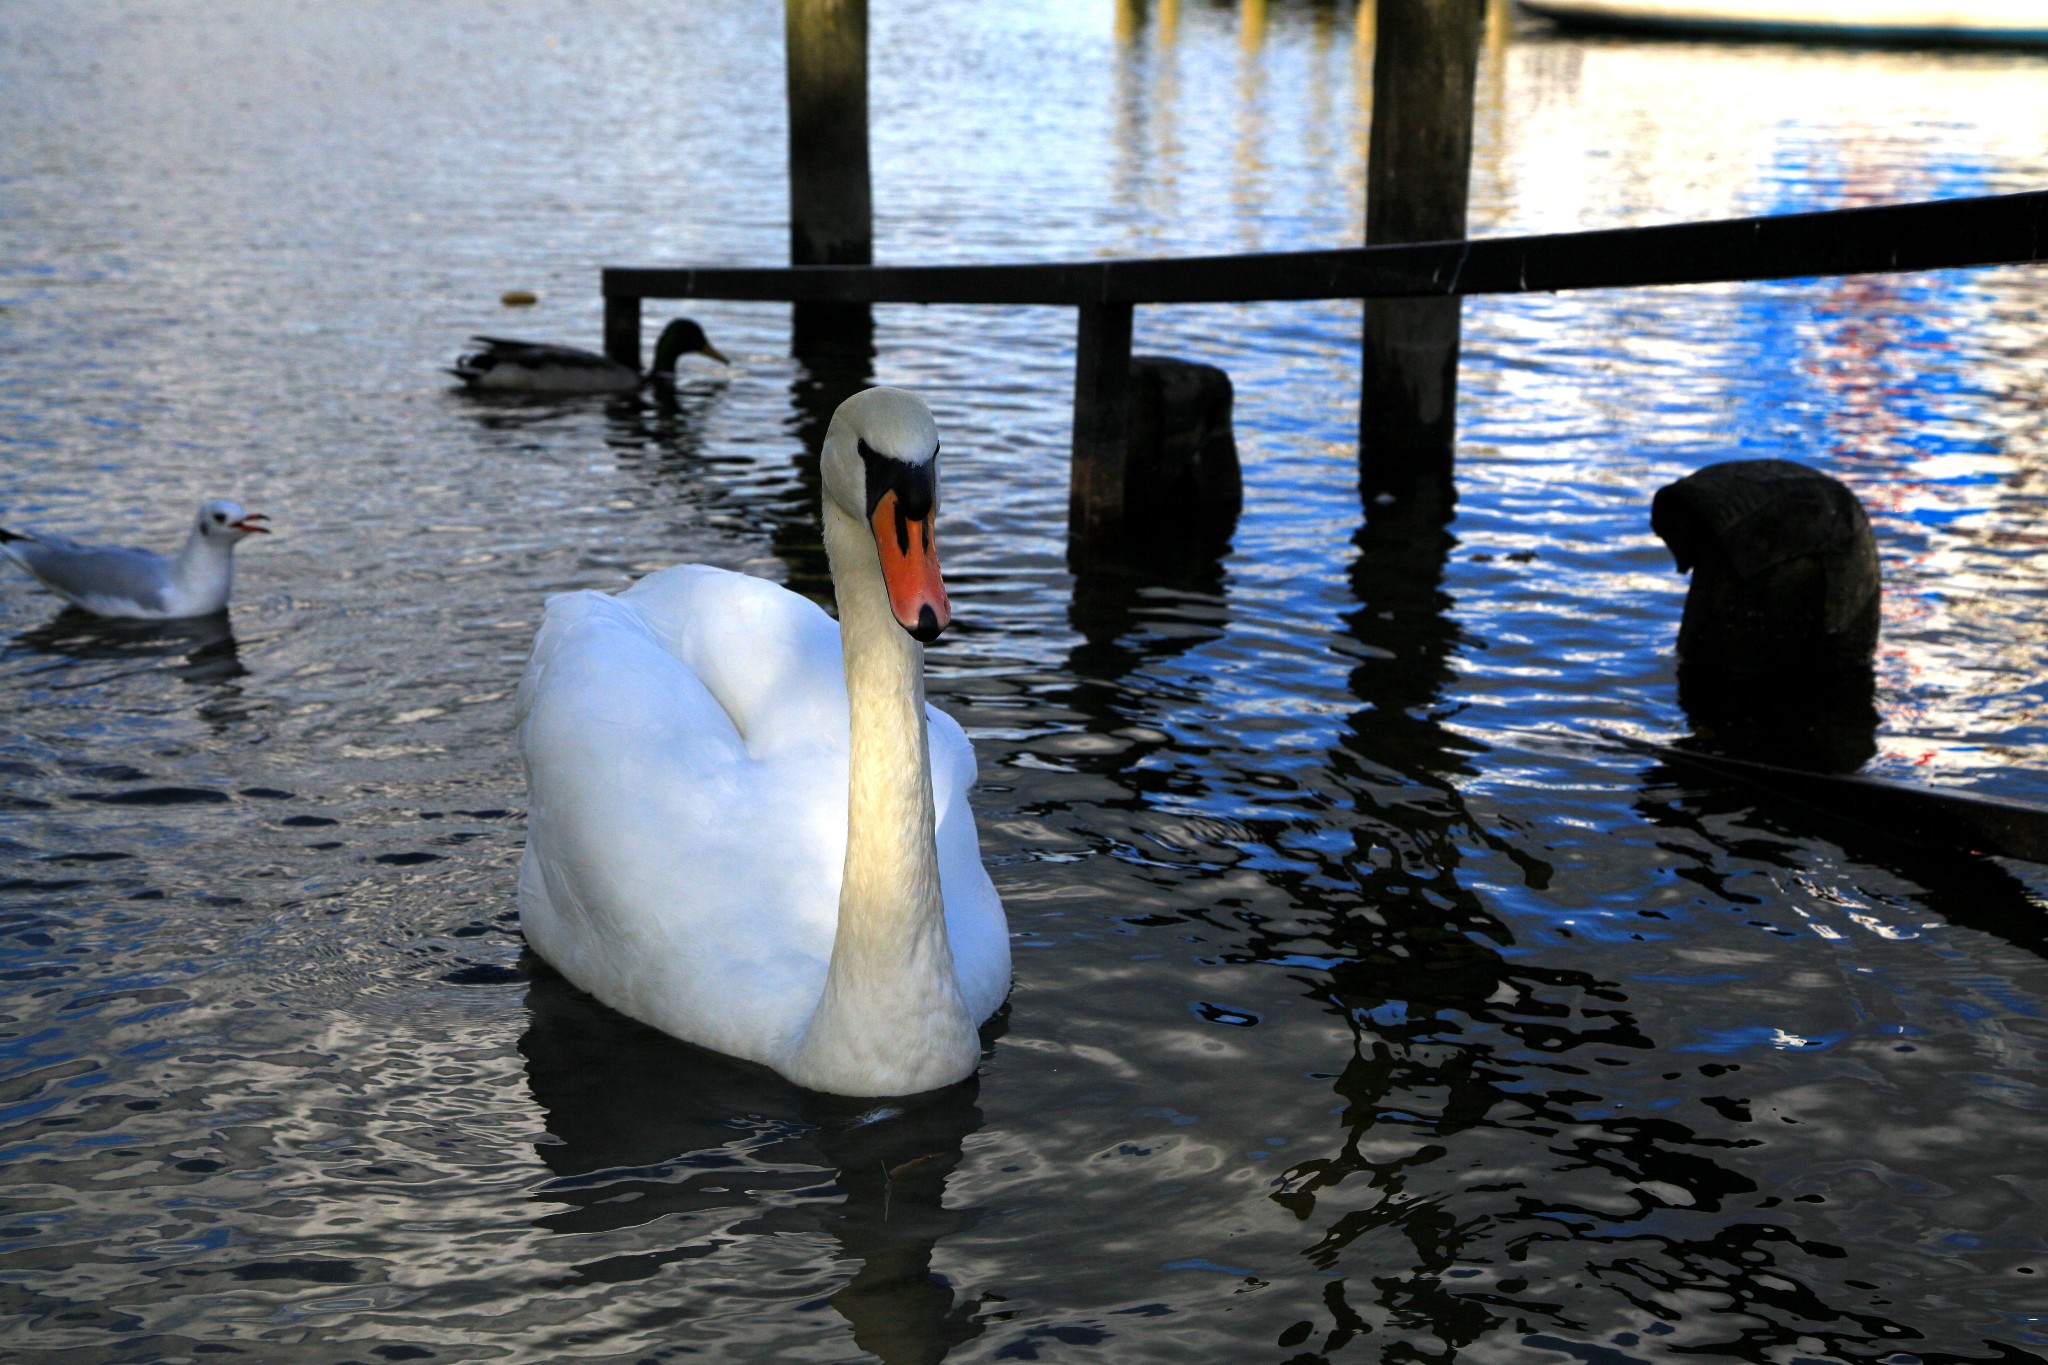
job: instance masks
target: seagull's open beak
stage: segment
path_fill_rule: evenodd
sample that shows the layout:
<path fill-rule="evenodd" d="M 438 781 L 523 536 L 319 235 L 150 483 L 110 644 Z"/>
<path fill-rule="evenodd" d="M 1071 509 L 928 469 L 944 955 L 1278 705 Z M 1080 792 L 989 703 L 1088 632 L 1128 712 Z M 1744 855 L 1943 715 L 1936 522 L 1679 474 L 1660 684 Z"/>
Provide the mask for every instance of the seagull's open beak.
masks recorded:
<path fill-rule="evenodd" d="M 726 355 L 720 351 L 707 340 L 698 348 L 698 352 L 722 364 L 731 365 L 730 361 Z"/>
<path fill-rule="evenodd" d="M 935 640 L 950 622 L 950 609 L 933 540 L 933 514 L 914 519 L 904 514 L 896 492 L 890 490 L 877 501 L 870 521 L 880 555 L 882 571 L 894 617 L 907 632 L 924 644 Z"/>
<path fill-rule="evenodd" d="M 270 533 L 270 528 L 255 523 L 269 520 L 266 514 L 246 514 L 241 520 L 230 524 L 231 528 L 246 533 Z"/>

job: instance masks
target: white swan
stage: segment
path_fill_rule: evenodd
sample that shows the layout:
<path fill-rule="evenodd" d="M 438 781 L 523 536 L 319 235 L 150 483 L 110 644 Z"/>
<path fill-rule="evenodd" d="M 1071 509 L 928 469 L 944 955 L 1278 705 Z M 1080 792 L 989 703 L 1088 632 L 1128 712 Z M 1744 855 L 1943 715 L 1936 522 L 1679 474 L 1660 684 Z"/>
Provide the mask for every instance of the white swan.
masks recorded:
<path fill-rule="evenodd" d="M 938 486 L 936 426 L 923 403 L 903 391 L 876 387 L 849 398 L 834 414 L 822 452 L 823 522 L 841 622 L 776 584 L 699 565 L 658 571 L 616 596 L 586 590 L 550 599 L 519 697 L 519 736 L 529 784 L 529 833 L 519 881 L 521 921 L 530 946 L 572 982 L 614 1008 L 677 1037 L 767 1066 L 808 1088 L 848 1095 L 905 1095 L 958 1082 L 979 1064 L 978 1024 L 999 1008 L 1009 989 L 1010 954 L 1005 914 L 980 858 L 967 792 L 976 775 L 972 748 L 956 721 L 924 703 L 923 646 L 948 624 L 949 609 L 932 540 Z"/>

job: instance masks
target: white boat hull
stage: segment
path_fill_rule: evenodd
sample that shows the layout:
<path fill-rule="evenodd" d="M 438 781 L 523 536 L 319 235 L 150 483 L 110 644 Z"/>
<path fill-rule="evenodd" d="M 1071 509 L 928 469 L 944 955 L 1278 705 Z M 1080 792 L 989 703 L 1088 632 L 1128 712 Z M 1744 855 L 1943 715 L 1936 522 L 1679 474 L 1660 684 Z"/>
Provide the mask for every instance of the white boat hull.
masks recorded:
<path fill-rule="evenodd" d="M 2048 0 L 1969 0 L 1965 4 L 1936 0 L 1520 0 L 1529 11 L 1564 23 L 1613 27 L 1863 41 L 2048 45 Z"/>

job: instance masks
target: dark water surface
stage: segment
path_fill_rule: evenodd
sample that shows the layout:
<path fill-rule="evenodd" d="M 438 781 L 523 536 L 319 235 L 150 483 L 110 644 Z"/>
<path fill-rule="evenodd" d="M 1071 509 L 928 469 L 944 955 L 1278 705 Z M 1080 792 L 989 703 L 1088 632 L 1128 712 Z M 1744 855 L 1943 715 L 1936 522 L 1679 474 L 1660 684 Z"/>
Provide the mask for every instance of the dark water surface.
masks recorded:
<path fill-rule="evenodd" d="M 876 377 L 928 395 L 948 448 L 944 545 L 959 625 L 931 655 L 934 693 L 977 738 L 983 846 L 1017 933 L 1017 989 L 978 1083 L 903 1106 L 827 1102 L 641 1031 L 523 964 L 512 891 L 523 828 L 510 699 L 544 596 L 699 559 L 822 589 L 802 448 L 824 402 L 785 358 L 782 309 L 720 304 L 695 310 L 737 365 L 694 367 L 675 401 L 492 405 L 451 393 L 436 371 L 470 330 L 595 339 L 600 262 L 775 262 L 784 250 L 778 5 L 55 0 L 0 15 L 0 512 L 86 536 L 164 542 L 206 495 L 270 512 L 279 534 L 244 548 L 232 622 L 117 628 L 61 613 L 17 574 L 0 581 L 0 1348 L 17 1361 L 1103 1360 L 1116 1361 L 2048 1360 L 2048 930 L 2041 869 L 1841 839 L 1572 735 L 1684 733 L 1669 656 L 1684 584 L 1645 525 L 1653 488 L 1712 459 L 1779 453 L 1840 474 L 1873 509 L 1889 578 L 1875 771 L 2044 797 L 2042 515 L 2048 484 L 2048 283 L 2024 270 L 1490 301 L 1468 305 L 1461 511 L 1447 534 L 1360 529 L 1353 484 L 1354 307 L 1147 310 L 1139 346 L 1221 362 L 1236 377 L 1249 503 L 1232 553 L 1214 568 L 1074 583 L 1062 563 L 1071 318 L 1054 310 L 885 309 Z M 1120 34 L 1111 7 L 875 4 L 877 209 L 885 259 L 985 260 L 1329 245 L 1358 239 L 1363 128 L 1351 7 L 1158 8 Z M 2043 58 L 1558 41 L 1532 29 L 1488 47 L 1474 193 L 1483 231 L 1602 225 L 2037 187 L 2048 109 Z M 508 287 L 539 289 L 537 310 L 500 310 Z"/>

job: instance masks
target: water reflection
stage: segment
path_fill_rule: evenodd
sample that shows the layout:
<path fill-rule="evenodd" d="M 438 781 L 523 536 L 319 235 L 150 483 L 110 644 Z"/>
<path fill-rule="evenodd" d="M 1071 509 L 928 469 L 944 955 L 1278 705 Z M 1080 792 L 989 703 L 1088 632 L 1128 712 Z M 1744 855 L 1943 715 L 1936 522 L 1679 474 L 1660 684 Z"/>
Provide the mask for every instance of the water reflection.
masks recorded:
<path fill-rule="evenodd" d="M 1708 846 L 1798 870 L 1814 838 L 1830 840 L 1854 863 L 1881 868 L 1908 882 L 1907 896 L 1948 922 L 1976 929 L 2032 952 L 2048 957 L 2048 917 L 2026 883 L 1992 858 L 1946 843 L 1923 842 L 1796 797 L 1764 792 L 1753 784 L 1715 777 L 1705 770 L 1655 764 L 1645 773 L 1635 809 L 1658 826 L 1687 833 Z"/>
<path fill-rule="evenodd" d="M 771 547 L 789 568 L 788 586 L 819 601 L 832 601 L 830 573 L 824 550 L 821 516 L 822 480 L 818 461 L 833 413 L 850 396 L 873 385 L 872 352 L 807 357 L 790 387 L 790 414 L 786 426 L 800 446 L 789 462 L 795 479 L 784 493 L 764 509 L 771 519 Z"/>
<path fill-rule="evenodd" d="M 1163 558 L 1146 564 L 1110 562 L 1092 565 L 1076 575 L 1068 615 L 1069 623 L 1082 639 L 1068 654 L 1068 665 L 1083 691 L 1091 684 L 1116 684 L 1143 666 L 1174 657 L 1220 637 L 1228 626 L 1229 616 L 1221 559 L 1214 557 L 1178 560 Z"/>
<path fill-rule="evenodd" d="M 707 454 L 707 426 L 729 387 L 725 380 L 703 385 L 654 387 L 644 393 L 609 399 L 604 406 L 606 443 L 615 450 L 640 458 L 650 477 L 692 484 L 701 481 L 701 469 Z"/>
<path fill-rule="evenodd" d="M 1691 742 L 1729 756 L 1822 772 L 1854 773 L 1876 753 L 1880 719 L 1875 702 L 1875 676 L 1867 669 L 1839 677 L 1817 678 L 1744 676 L 1683 662 L 1678 669 L 1678 696 L 1694 732 Z"/>
<path fill-rule="evenodd" d="M 1345 1018 L 1355 1041 L 1331 1088 L 1342 1104 L 1336 1150 L 1293 1163 L 1270 1198 L 1316 1229 L 1301 1255 L 1330 1277 L 1321 1299 L 1327 1322 L 1297 1322 L 1278 1343 L 1299 1346 L 1320 1333 L 1324 1356 L 1366 1335 L 1422 1328 L 1431 1342 L 1456 1350 L 1514 1322 L 1526 1344 L 1586 1359 L 1635 1359 L 1610 1347 L 1640 1340 L 1588 1311 L 1585 1263 L 1563 1245 L 1584 1238 L 1602 1247 L 1599 1277 L 1654 1321 L 1678 1316 L 1702 1285 L 1726 1296 L 1745 1321 L 1746 1339 L 1722 1344 L 1742 1359 L 1766 1360 L 1812 1333 L 1834 1350 L 1911 1339 L 1910 1327 L 1837 1305 L 1826 1264 L 1841 1252 L 1741 1211 L 1760 1186 L 1731 1156 L 1761 1143 L 1669 1114 L 1638 1114 L 1627 1080 L 1591 1065 L 1654 1049 L 1621 981 L 1531 962 L 1464 869 L 1490 852 L 1506 858 L 1531 893 L 1550 887 L 1553 865 L 1490 828 L 1461 793 L 1459 781 L 1476 775 L 1482 748 L 1443 725 L 1454 656 L 1466 645 L 1441 582 L 1451 538 L 1437 517 L 1403 515 L 1397 507 L 1373 518 L 1359 533 L 1350 582 L 1359 604 L 1343 622 L 1361 657 L 1348 682 L 1358 702 L 1318 788 L 1349 801 L 1350 846 L 1287 844 L 1311 869 L 1282 877 L 1303 913 L 1293 927 L 1255 925 L 1241 937 L 1248 960 L 1293 967 L 1307 995 Z M 1713 1115 L 1749 1124 L 1747 1103 L 1721 1094 L 1701 1101 Z M 1357 1263 L 1406 1269 L 1360 1277 L 1336 1273 Z M 1682 1071 L 1662 1077 L 1665 1092 L 1684 1087 Z M 1673 1222 L 1674 1209 L 1701 1217 L 1697 1226 Z M 1471 1165 L 1502 1177 L 1474 1183 Z M 1701 1067 L 1709 1080 L 1730 1068 Z"/>
<path fill-rule="evenodd" d="M 588 1236 L 642 1228 L 644 1250 L 607 1256 L 572 1267 L 578 1282 L 650 1280 L 669 1265 L 710 1256 L 737 1237 L 820 1232 L 833 1238 L 853 1274 L 828 1300 L 849 1325 L 856 1345 L 891 1365 L 932 1365 L 981 1331 L 977 1301 L 961 1301 L 930 1269 L 933 1248 L 972 1215 L 945 1206 L 946 1181 L 962 1159 L 963 1142 L 982 1125 L 975 1080 L 932 1094 L 882 1102 L 847 1100 L 805 1091 L 770 1073 L 677 1041 L 611 1011 L 537 964 L 526 1002 L 531 1021 L 519 1044 L 534 1101 L 543 1112 L 550 1140 L 535 1147 L 553 1177 L 533 1197 L 551 1209 L 534 1220 L 553 1234 Z"/>
<path fill-rule="evenodd" d="M 30 652 L 62 661 L 62 665 L 113 665 L 112 671 L 93 669 L 54 686 L 63 687 L 101 686 L 123 678 L 160 673 L 206 691 L 197 713 L 217 730 L 246 718 L 254 707 L 238 682 L 248 675 L 228 613 L 166 621 L 133 621 L 104 618 L 69 606 L 48 621 L 15 635 L 14 644 Z"/>

